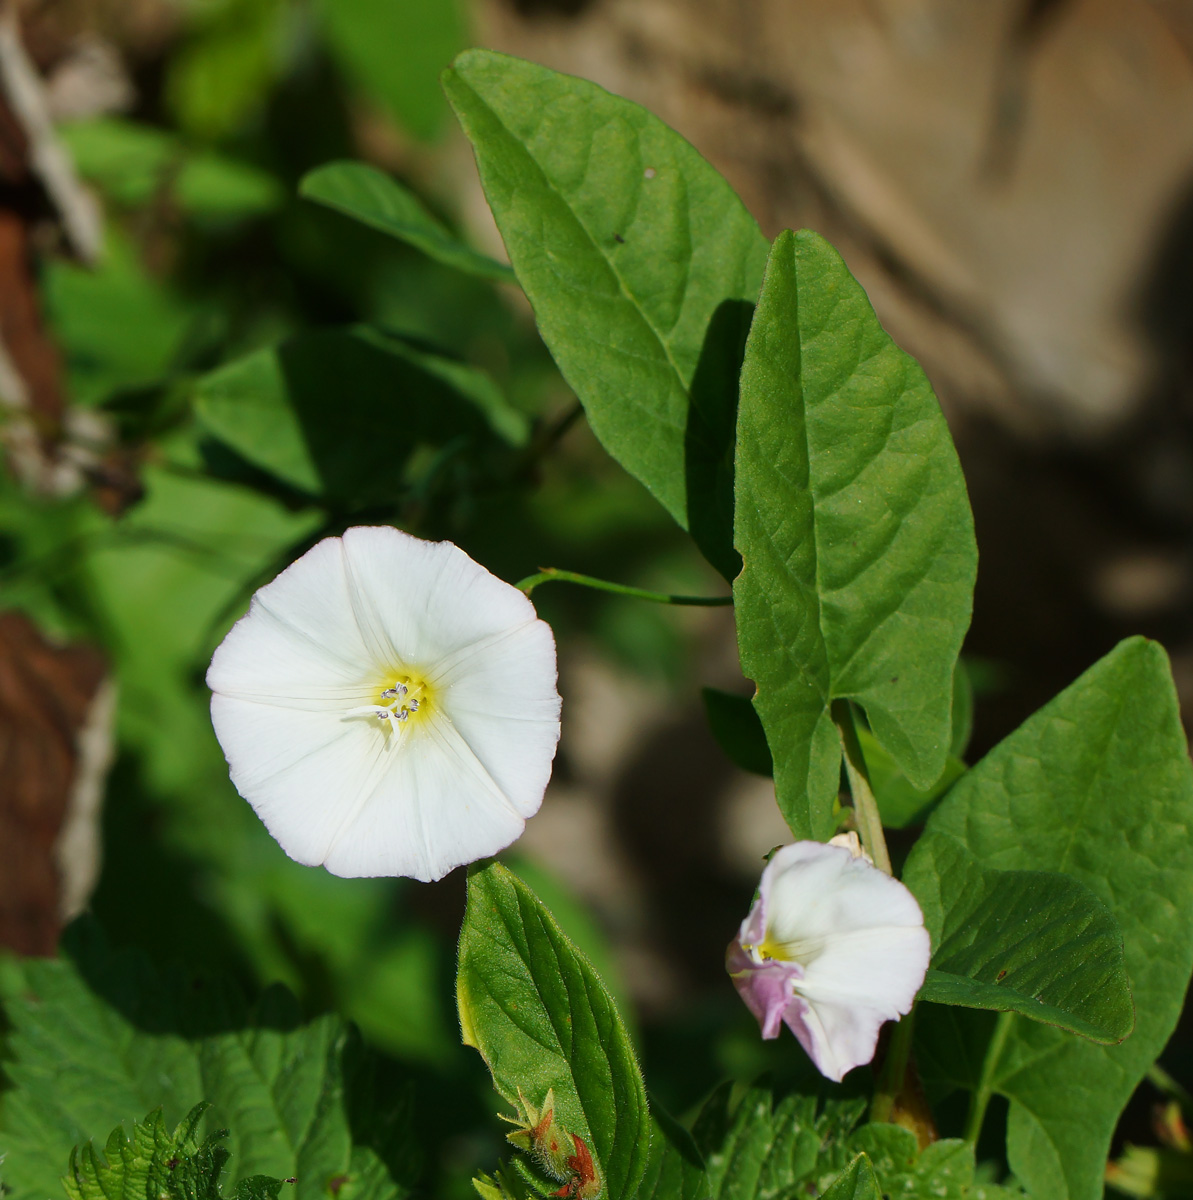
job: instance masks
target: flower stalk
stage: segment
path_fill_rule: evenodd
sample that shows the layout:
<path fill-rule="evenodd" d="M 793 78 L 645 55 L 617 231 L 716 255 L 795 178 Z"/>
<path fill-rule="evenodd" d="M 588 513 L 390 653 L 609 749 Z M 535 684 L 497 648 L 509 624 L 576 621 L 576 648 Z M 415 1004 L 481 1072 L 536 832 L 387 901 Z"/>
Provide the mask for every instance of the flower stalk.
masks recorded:
<path fill-rule="evenodd" d="M 553 581 L 569 582 L 597 590 L 662 604 L 689 606 L 730 606 L 733 602 L 732 596 L 706 597 L 662 593 L 633 587 L 574 572 L 549 567 L 540 568 L 539 572 L 520 581 L 515 586 L 529 596 L 536 587 L 546 582 Z"/>
<path fill-rule="evenodd" d="M 876 867 L 891 876 L 892 868 L 877 802 L 871 787 L 863 753 L 857 736 L 854 715 L 850 701 L 836 699 L 832 706 L 832 714 L 842 741 L 848 781 L 860 837 L 864 848 Z"/>

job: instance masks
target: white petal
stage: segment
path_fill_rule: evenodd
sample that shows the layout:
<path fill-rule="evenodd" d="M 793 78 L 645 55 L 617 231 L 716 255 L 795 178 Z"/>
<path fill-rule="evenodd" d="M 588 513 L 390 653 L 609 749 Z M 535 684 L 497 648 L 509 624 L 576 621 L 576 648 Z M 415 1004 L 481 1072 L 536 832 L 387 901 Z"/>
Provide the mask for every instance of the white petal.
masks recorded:
<path fill-rule="evenodd" d="M 930 960 L 930 943 L 917 902 L 906 887 L 843 847 L 804 841 L 778 850 L 764 871 L 757 905 L 747 920 L 751 936 L 763 931 L 768 953 L 800 963 L 804 976 L 794 984 L 796 995 L 783 1016 L 823 1074 L 839 1081 L 847 1071 L 872 1059 L 880 1026 L 909 1012 Z"/>
<path fill-rule="evenodd" d="M 406 663 L 426 668 L 471 645 L 537 619 L 533 606 L 526 596 L 489 572 L 450 542 L 427 542 L 389 527 L 353 527 L 342 538 L 357 620 L 369 645 Z"/>
<path fill-rule="evenodd" d="M 819 947 L 845 932 L 883 927 L 922 927 L 923 919 L 918 905 L 908 888 L 860 858 L 854 858 L 847 849 L 807 841 L 780 848 L 764 871 L 760 889 L 769 939 L 775 943 Z M 803 954 L 795 955 L 799 961 L 805 961 Z"/>
<path fill-rule="evenodd" d="M 207 685 L 218 693 L 253 698 L 325 699 L 346 708 L 352 703 L 351 697 L 362 695 L 361 683 L 376 672 L 374 661 L 363 641 L 351 608 L 340 540 L 333 538 L 323 540 L 254 595 L 248 614 L 237 623 L 217 649 L 207 674 Z"/>
<path fill-rule="evenodd" d="M 805 976 L 798 989 L 814 1003 L 826 1002 L 856 1004 L 885 1014 L 884 1019 L 893 1019 L 908 1012 L 924 978 L 930 957 L 930 939 L 924 927 L 897 927 L 882 925 L 871 929 L 842 934 L 832 939 L 821 955 L 805 967 Z"/>
<path fill-rule="evenodd" d="M 550 628 L 539 619 L 456 654 L 435 677 L 439 701 L 452 724 L 520 814 L 528 818 L 538 810 L 549 779 L 560 732 L 555 643 Z"/>
<path fill-rule="evenodd" d="M 520 836 L 525 822 L 459 735 L 445 720 L 432 718 L 412 727 L 386 759 L 385 770 L 349 823 L 336 838 L 325 859 L 326 869 L 339 876 L 403 875 L 426 881 L 439 879 L 455 867 L 496 853 Z"/>
<path fill-rule="evenodd" d="M 386 732 L 379 723 L 363 718 L 345 720 L 337 713 L 297 711 L 216 694 L 212 698 L 212 721 L 229 763 L 232 781 L 288 855 L 306 865 L 319 865 L 324 861 L 338 833 L 358 810 L 361 802 L 376 786 L 386 754 Z"/>
<path fill-rule="evenodd" d="M 820 1072 L 833 1081 L 840 1082 L 848 1071 L 871 1061 L 874 1055 L 880 1028 L 885 1019 L 870 1011 L 845 1005 L 811 1004 L 798 996 L 793 1002 L 786 1020 Z"/>

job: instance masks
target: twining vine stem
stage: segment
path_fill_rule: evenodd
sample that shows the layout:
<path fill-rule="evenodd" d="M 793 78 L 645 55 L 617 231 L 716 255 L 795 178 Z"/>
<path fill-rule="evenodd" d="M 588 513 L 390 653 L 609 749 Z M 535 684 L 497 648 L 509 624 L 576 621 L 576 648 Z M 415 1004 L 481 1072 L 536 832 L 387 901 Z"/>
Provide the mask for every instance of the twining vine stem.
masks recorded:
<path fill-rule="evenodd" d="M 976 1145 L 984 1120 L 987 1107 L 993 1093 L 993 1078 L 1007 1038 L 1014 1023 L 1015 1016 L 1014 1012 L 1001 1012 L 998 1018 L 984 1058 L 980 1083 L 972 1096 L 963 1137 L 969 1144 Z"/>
<path fill-rule="evenodd" d="M 628 597 L 664 604 L 691 606 L 728 606 L 733 604 L 733 596 L 708 597 L 680 595 L 657 592 L 632 587 L 569 571 L 549 567 L 541 568 L 539 572 L 520 581 L 515 586 L 528 595 L 542 583 L 553 581 L 567 582 Z"/>

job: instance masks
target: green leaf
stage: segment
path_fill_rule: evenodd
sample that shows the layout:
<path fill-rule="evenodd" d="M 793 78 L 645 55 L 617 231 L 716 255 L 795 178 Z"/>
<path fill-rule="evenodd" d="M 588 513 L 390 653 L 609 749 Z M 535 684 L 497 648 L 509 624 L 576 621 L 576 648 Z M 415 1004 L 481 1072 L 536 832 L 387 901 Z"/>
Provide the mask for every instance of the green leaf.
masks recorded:
<path fill-rule="evenodd" d="M 969 669 L 964 658 L 958 660 L 954 671 L 952 703 L 952 737 L 950 753 L 958 759 L 963 758 L 967 749 L 972 735 L 974 715 L 974 691 Z"/>
<path fill-rule="evenodd" d="M 444 89 L 475 151 L 483 187 L 517 276 L 534 309 L 540 332 L 606 450 L 655 495 L 727 579 L 737 574 L 738 561 L 731 544 L 734 413 L 744 336 L 765 263 L 766 240 L 728 183 L 686 141 L 643 108 L 587 82 L 489 51 L 464 52 L 444 77 Z"/>
<path fill-rule="evenodd" d="M 261 169 L 209 151 L 194 152 L 185 148 L 181 141 L 163 129 L 122 118 L 107 117 L 64 125 L 59 131 L 83 177 L 99 185 L 112 200 L 127 207 L 140 207 L 169 195 L 188 216 L 240 218 L 270 212 L 280 205 L 285 196 L 277 179 Z"/>
<path fill-rule="evenodd" d="M 506 868 L 496 863 L 469 869 L 467 908 L 461 933 L 457 995 L 464 1042 L 481 1052 L 500 1095 L 523 1112 L 523 1100 L 538 1108 L 553 1090 L 558 1123 L 569 1133 L 581 1137 L 592 1151 L 608 1197 L 632 1196 L 646 1170 L 650 1141 L 650 1114 L 634 1051 L 610 995 L 585 958 L 573 946 L 531 891 Z"/>
<path fill-rule="evenodd" d="M 708 721 L 715 739 L 733 763 L 745 770 L 765 776 L 773 776 L 773 763 L 766 736 L 756 710 L 746 697 L 707 687 L 702 689 L 702 696 Z"/>
<path fill-rule="evenodd" d="M 959 1139 L 940 1140 L 920 1153 L 915 1135 L 900 1126 L 882 1123 L 857 1124 L 866 1106 L 865 1098 L 792 1094 L 777 1102 L 767 1089 L 755 1086 L 739 1093 L 727 1083 L 709 1098 L 697 1119 L 693 1131 L 696 1144 L 704 1156 L 713 1200 L 782 1200 L 799 1194 L 821 1195 L 850 1171 L 859 1153 L 864 1153 L 870 1161 L 881 1195 L 919 1200 L 1007 1200 L 1008 1192 L 976 1183 L 973 1149 Z"/>
<path fill-rule="evenodd" d="M 57 1192 L 58 1174 L 72 1146 L 108 1130 L 128 1114 L 161 1105 L 164 1121 L 179 1121 L 199 1095 L 209 1099 L 208 1128 L 227 1128 L 232 1169 L 238 1182 L 255 1175 L 297 1179 L 294 1200 L 326 1200 L 326 1181 L 342 1175 L 356 1200 L 395 1200 L 404 1193 L 371 1145 L 388 1145 L 387 1153 L 411 1153 L 401 1112 L 382 1120 L 371 1063 L 335 1016 L 300 1024 L 294 999 L 279 988 L 266 993 L 252 1010 L 228 987 L 193 988 L 185 979 L 158 976 L 134 952 L 112 952 L 92 925 L 68 930 L 66 946 L 75 959 L 10 961 L 0 975 L 4 1014 L 10 1024 L 5 1071 L 12 1086 L 0 1107 L 0 1155 L 5 1159 L 5 1182 L 12 1200 L 43 1200 Z"/>
<path fill-rule="evenodd" d="M 838 1177 L 822 1195 L 822 1200 L 883 1200 L 876 1175 L 868 1157 L 862 1152 Z"/>
<path fill-rule="evenodd" d="M 66 354 L 72 398 L 82 404 L 96 404 L 115 391 L 157 383 L 172 374 L 199 312 L 144 270 L 131 246 L 109 230 L 104 260 L 93 270 L 60 260 L 49 261 L 44 279 L 44 297 L 54 332 Z"/>
<path fill-rule="evenodd" d="M 464 14 L 457 0 L 323 0 L 318 3 L 332 51 L 348 78 L 381 104 L 414 136 L 428 141 L 439 133 L 446 113 L 438 76 L 464 44 Z"/>
<path fill-rule="evenodd" d="M 402 465 L 419 444 L 473 443 L 493 432 L 514 446 L 523 442 L 529 429 L 523 416 L 510 407 L 492 380 L 482 371 L 365 328 L 305 333 L 219 368 L 198 382 L 195 392 L 195 408 L 205 428 L 248 460 L 298 490 L 361 504 L 391 498 L 403 486 Z"/>
<path fill-rule="evenodd" d="M 1122 935 L 1113 916 L 1099 898 L 1079 880 L 1052 872 L 984 869 L 957 838 L 933 833 L 916 842 L 902 879 L 919 900 L 934 947 L 932 963 L 920 998 L 938 1003 L 1016 1012 L 1105 1044 L 1120 1042 L 1132 1032 L 1135 1016 L 1123 954 Z"/>
<path fill-rule="evenodd" d="M 270 88 L 284 69 L 284 49 L 293 42 L 286 36 L 285 23 L 291 12 L 286 0 L 216 0 L 189 10 L 192 28 L 182 46 L 167 59 L 165 94 L 170 107 L 184 131 L 206 140 L 216 140 L 233 132 L 265 104 Z"/>
<path fill-rule="evenodd" d="M 429 212 L 415 195 L 389 175 L 365 163 L 349 161 L 327 163 L 305 175 L 299 186 L 300 195 L 342 213 L 375 229 L 406 242 L 442 264 L 479 277 L 511 282 L 515 277 L 511 268 L 470 248 L 458 239 Z"/>
<path fill-rule="evenodd" d="M 691 1135 L 662 1109 L 653 1101 L 650 1140 L 650 1152 L 644 1174 L 634 1200 L 708 1200 L 710 1195 L 708 1181 L 702 1159 Z"/>
<path fill-rule="evenodd" d="M 832 834 L 842 751 L 829 707 L 837 699 L 854 700 L 864 708 L 870 729 L 914 787 L 927 790 L 944 772 L 950 744 L 952 677 L 970 618 L 977 555 L 965 485 L 946 424 L 922 370 L 882 330 L 864 293 L 833 248 L 815 233 L 805 231 L 776 238 L 746 349 L 738 421 L 735 542 L 745 565 L 733 588 L 743 671 L 758 684 L 755 700 L 773 756 L 779 806 L 796 836 L 824 839 Z"/>
<path fill-rule="evenodd" d="M 852 1152 L 863 1151 L 869 1159 L 885 1196 L 913 1198 L 917 1200 L 1008 1200 L 1020 1194 L 1001 1187 L 983 1183 L 975 1179 L 974 1147 L 959 1139 L 941 1139 L 920 1150 L 915 1135 L 901 1126 L 885 1123 L 869 1123 L 859 1128 L 849 1142 Z"/>
<path fill-rule="evenodd" d="M 1019 728 L 960 779 L 929 821 L 928 831 L 957 837 L 986 869 L 1060 872 L 1082 882 L 1104 902 L 1120 925 L 1136 1009 L 1134 1034 L 1118 1046 L 1101 1046 L 1035 1022 L 999 1017 L 1000 1043 L 991 1046 L 991 1025 L 973 1015 L 923 1005 L 917 1025 L 917 1058 L 930 1085 L 984 1086 L 1009 1098 L 1007 1147 L 1010 1166 L 1032 1194 L 1062 1200 L 1092 1200 L 1101 1195 L 1105 1164 L 1118 1115 L 1175 1028 L 1193 965 L 1193 849 L 1186 832 L 1193 823 L 1193 774 L 1167 659 L 1159 645 L 1138 638 L 1125 641 Z M 974 1060 L 973 1033 L 983 1038 L 984 1072 L 977 1081 L 961 1059 Z"/>
<path fill-rule="evenodd" d="M 856 730 L 884 827 L 903 829 L 923 822 L 937 803 L 967 768 L 961 760 L 951 755 L 946 760 L 944 772 L 934 785 L 922 790 L 915 788 L 907 779 L 890 754 L 867 729 L 858 726 Z"/>
<path fill-rule="evenodd" d="M 810 1180 L 827 1184 L 851 1158 L 845 1145 L 867 1104 L 863 1098 L 831 1099 L 820 1106 L 816 1096 L 788 1095 L 776 1104 L 769 1090 L 755 1086 L 738 1095 L 730 1084 L 725 1084 L 710 1096 L 693 1126 L 693 1137 L 706 1165 L 712 1200 L 779 1200 Z"/>
<path fill-rule="evenodd" d="M 219 1200 L 221 1194 L 220 1177 L 230 1154 L 219 1143 L 228 1133 L 221 1129 L 199 1144 L 196 1131 L 208 1104 L 204 1101 L 194 1106 L 171 1135 L 159 1107 L 148 1114 L 144 1122 L 134 1124 L 131 1138 L 118 1125 L 108 1138 L 102 1156 L 91 1141 L 71 1152 L 68 1174 L 62 1182 L 71 1200 L 210 1200 Z M 241 1180 L 233 1194 L 234 1200 L 277 1200 L 285 1181 L 258 1174 Z"/>

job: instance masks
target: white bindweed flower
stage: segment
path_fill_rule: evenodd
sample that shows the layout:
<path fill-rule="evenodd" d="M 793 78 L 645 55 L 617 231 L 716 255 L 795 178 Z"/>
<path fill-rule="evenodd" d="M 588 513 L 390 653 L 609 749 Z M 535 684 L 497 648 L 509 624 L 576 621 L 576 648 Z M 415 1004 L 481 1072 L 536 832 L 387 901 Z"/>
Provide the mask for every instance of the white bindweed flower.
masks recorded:
<path fill-rule="evenodd" d="M 909 1012 L 929 965 L 930 941 L 918 903 L 906 887 L 845 846 L 803 841 L 778 849 L 762 873 L 758 898 L 727 951 L 726 966 L 740 995 L 760 1023 L 764 1039 L 778 1037 L 782 1022 L 788 1025 L 823 1075 L 839 1082 L 848 1071 L 873 1059 L 880 1025 Z"/>
<path fill-rule="evenodd" d="M 212 720 L 234 783 L 290 858 L 345 876 L 408 876 L 426 881 L 440 878 L 455 867 L 495 853 L 515 840 L 541 804 L 560 733 L 554 636 L 524 594 L 492 575 L 452 543 L 424 541 L 389 527 L 358 527 L 320 542 L 254 595 L 249 612 L 236 624 L 216 651 L 206 678 L 212 693 Z"/>

